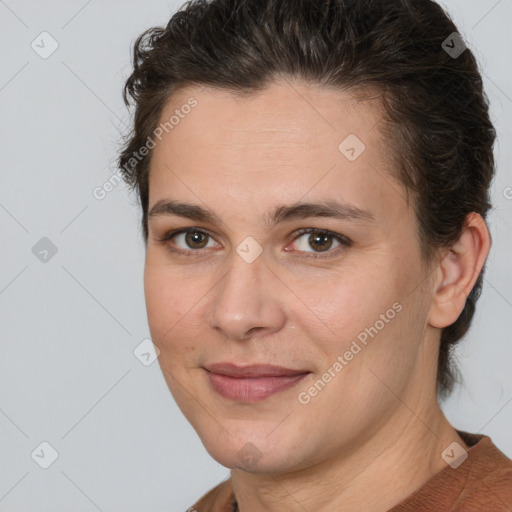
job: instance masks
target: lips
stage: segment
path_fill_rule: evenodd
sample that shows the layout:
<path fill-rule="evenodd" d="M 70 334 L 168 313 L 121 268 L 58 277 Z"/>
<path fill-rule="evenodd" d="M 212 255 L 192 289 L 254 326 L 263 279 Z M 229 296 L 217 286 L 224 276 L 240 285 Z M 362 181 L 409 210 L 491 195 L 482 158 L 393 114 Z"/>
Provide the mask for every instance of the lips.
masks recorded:
<path fill-rule="evenodd" d="M 307 370 L 297 370 L 279 366 L 271 365 L 252 365 L 240 367 L 231 363 L 216 363 L 206 367 L 207 370 L 215 374 L 238 378 L 267 377 L 271 377 L 292 376 L 310 372 Z"/>
<path fill-rule="evenodd" d="M 253 365 L 240 367 L 231 363 L 217 363 L 205 367 L 211 385 L 214 391 L 226 398 L 241 402 L 253 402 L 261 400 L 290 388 L 294 386 L 311 372 L 309 370 L 295 369 L 272 365 Z"/>

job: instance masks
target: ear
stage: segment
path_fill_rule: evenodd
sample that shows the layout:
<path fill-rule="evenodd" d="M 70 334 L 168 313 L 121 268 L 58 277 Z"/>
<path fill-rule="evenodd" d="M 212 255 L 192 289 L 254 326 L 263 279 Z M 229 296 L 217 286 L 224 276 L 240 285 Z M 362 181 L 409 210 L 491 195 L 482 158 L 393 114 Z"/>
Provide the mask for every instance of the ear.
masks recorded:
<path fill-rule="evenodd" d="M 491 245 L 491 238 L 486 224 L 482 216 L 474 212 L 467 215 L 465 226 L 459 238 L 442 258 L 438 267 L 438 274 L 435 284 L 433 299 L 428 319 L 429 325 L 438 328 L 443 328 L 455 322 L 463 310 L 467 297 L 471 291 L 486 261 Z"/>

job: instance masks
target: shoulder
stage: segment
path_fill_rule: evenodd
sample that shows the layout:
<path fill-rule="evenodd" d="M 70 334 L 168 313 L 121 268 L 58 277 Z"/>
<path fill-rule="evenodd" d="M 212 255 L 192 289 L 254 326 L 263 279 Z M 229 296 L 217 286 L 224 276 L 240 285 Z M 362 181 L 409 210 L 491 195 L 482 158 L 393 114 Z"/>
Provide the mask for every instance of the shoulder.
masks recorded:
<path fill-rule="evenodd" d="M 483 436 L 468 452 L 468 458 L 471 462 L 467 469 L 467 480 L 461 502 L 473 507 L 481 507 L 477 510 L 486 510 L 490 507 L 495 511 L 510 511 L 512 507 L 512 460 L 499 450 L 489 437 Z"/>
<path fill-rule="evenodd" d="M 189 508 L 187 512 L 232 512 L 234 507 L 234 496 L 230 477 L 228 479 L 222 482 L 202 496 L 193 506 Z"/>
<path fill-rule="evenodd" d="M 510 512 L 512 508 L 512 461 L 496 447 L 490 438 L 486 436 L 471 434 L 458 431 L 461 437 L 468 446 L 464 459 L 462 463 L 447 467 L 435 475 L 420 489 L 393 508 L 390 512 L 429 512 L 433 510 L 445 512 L 481 512 L 485 511 L 500 512 Z"/>

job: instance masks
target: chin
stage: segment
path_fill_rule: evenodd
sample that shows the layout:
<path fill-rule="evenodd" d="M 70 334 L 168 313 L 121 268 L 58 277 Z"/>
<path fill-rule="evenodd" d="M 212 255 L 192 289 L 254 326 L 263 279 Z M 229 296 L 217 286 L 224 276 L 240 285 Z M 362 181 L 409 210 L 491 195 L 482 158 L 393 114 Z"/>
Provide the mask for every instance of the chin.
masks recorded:
<path fill-rule="evenodd" d="M 269 437 L 268 430 L 259 432 L 241 430 L 235 431 L 234 427 L 225 430 L 217 424 L 217 429 L 210 425 L 202 431 L 196 430 L 207 452 L 220 464 L 230 469 L 236 469 L 252 473 L 276 473 L 293 471 L 308 466 L 307 457 L 303 455 L 304 445 L 304 439 L 295 439 L 287 431 L 278 436 L 275 431 Z"/>

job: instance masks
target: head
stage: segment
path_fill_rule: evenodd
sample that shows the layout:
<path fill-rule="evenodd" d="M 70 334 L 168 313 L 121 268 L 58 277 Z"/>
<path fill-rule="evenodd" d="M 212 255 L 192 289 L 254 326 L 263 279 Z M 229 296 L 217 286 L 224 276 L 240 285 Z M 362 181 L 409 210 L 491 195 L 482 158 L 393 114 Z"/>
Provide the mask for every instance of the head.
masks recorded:
<path fill-rule="evenodd" d="M 173 396 L 214 457 L 229 467 L 240 465 L 240 447 L 252 441 L 275 467 L 299 446 L 297 464 L 312 463 L 324 454 L 317 446 L 321 439 L 333 439 L 329 449 L 341 450 L 370 434 L 399 410 L 394 393 L 445 397 L 453 387 L 455 374 L 449 355 L 471 324 L 490 242 L 484 219 L 490 207 L 489 188 L 494 172 L 493 147 L 495 135 L 475 58 L 467 48 L 456 57 L 445 51 L 443 42 L 458 29 L 437 3 L 426 0 L 359 1 L 217 0 L 187 2 L 165 27 L 149 29 L 135 41 L 133 72 L 125 84 L 124 101 L 135 104 L 134 125 L 118 160 L 122 174 L 138 194 L 142 212 L 142 230 L 146 247 L 145 288 L 149 324 L 154 344 L 161 350 L 159 361 Z M 242 365 L 268 363 L 310 372 L 296 386 L 253 403 L 228 400 L 212 391 L 206 367 L 225 360 Z"/>

